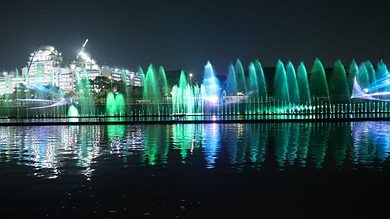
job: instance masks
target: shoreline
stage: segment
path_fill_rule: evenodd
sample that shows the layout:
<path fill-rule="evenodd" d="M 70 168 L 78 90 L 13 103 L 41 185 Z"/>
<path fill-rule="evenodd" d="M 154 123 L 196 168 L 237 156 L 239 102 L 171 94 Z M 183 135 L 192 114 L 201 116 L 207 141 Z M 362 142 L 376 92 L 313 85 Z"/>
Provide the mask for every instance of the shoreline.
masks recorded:
<path fill-rule="evenodd" d="M 333 123 L 342 122 L 353 122 L 386 121 L 390 121 L 390 118 L 371 117 L 371 118 L 308 118 L 291 118 L 269 119 L 238 119 L 240 118 L 232 119 L 218 119 L 188 120 L 156 120 L 120 121 L 104 121 L 100 120 L 94 121 L 44 121 L 41 120 L 52 120 L 50 119 L 38 119 L 39 121 L 23 121 L 17 122 L 13 121 L 9 122 L 0 122 L 0 127 L 13 126 L 62 126 L 85 125 L 155 125 L 159 124 L 163 125 L 186 124 L 209 124 L 214 123 L 218 124 L 249 123 L 314 123 L 329 122 Z"/>

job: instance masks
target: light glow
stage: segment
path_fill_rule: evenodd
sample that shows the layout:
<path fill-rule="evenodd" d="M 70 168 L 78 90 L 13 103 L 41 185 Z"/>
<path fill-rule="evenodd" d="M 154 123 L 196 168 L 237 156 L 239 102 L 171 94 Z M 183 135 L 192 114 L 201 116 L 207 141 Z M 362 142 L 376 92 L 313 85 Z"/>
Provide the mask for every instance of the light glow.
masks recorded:
<path fill-rule="evenodd" d="M 385 78 L 375 81 L 367 87 L 366 88 L 362 88 L 360 84 L 359 84 L 356 76 L 354 79 L 352 96 L 351 99 L 375 100 L 378 101 L 390 101 L 390 91 L 388 91 L 388 88 L 390 88 L 390 76 L 387 72 L 386 78 Z"/>

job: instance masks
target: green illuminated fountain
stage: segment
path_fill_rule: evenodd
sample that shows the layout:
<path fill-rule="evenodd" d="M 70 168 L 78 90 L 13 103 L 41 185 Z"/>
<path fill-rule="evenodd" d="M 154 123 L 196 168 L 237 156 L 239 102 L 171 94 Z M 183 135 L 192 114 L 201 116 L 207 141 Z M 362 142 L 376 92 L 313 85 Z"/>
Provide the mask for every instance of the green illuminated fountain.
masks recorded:
<path fill-rule="evenodd" d="M 353 87 L 355 77 L 358 75 L 358 70 L 359 72 L 358 66 L 355 60 L 352 60 L 352 63 L 350 64 L 349 71 L 349 75 L 348 79 L 351 90 Z"/>
<path fill-rule="evenodd" d="M 178 113 L 178 114 L 186 112 L 185 103 L 186 102 L 185 97 L 186 99 L 187 83 L 185 73 L 182 71 L 180 75 L 179 82 L 178 86 L 174 86 L 172 90 L 172 94 L 173 110 L 174 113 Z"/>
<path fill-rule="evenodd" d="M 187 83 L 186 75 L 184 71 L 181 71 L 180 77 L 178 85 L 173 86 L 172 91 L 172 114 L 188 114 L 188 115 L 197 113 L 203 113 L 203 98 L 204 94 L 202 94 L 202 88 L 197 85 L 191 85 Z"/>
<path fill-rule="evenodd" d="M 68 112 L 67 116 L 68 114 L 68 117 L 79 117 L 79 113 L 77 108 L 76 108 L 73 104 L 69 106 Z"/>
<path fill-rule="evenodd" d="M 277 100 L 278 101 L 287 103 L 290 102 L 289 90 L 286 72 L 284 66 L 283 62 L 280 59 L 277 64 L 275 76 L 274 81 L 274 93 L 273 95 Z"/>
<path fill-rule="evenodd" d="M 329 92 L 327 83 L 327 79 L 325 73 L 325 71 L 321 62 L 319 59 L 315 59 L 313 67 L 310 76 L 310 93 L 312 97 L 319 98 L 327 102 L 329 102 Z"/>
<path fill-rule="evenodd" d="M 115 94 L 111 92 L 107 94 L 106 103 L 106 115 L 109 116 L 124 116 L 125 114 L 125 107 L 126 107 L 125 103 L 125 99 L 123 95 L 119 93 L 115 95 L 113 95 Z"/>
<path fill-rule="evenodd" d="M 147 72 L 145 76 L 143 90 L 143 97 L 145 108 L 144 106 L 145 114 L 148 115 L 160 115 L 161 90 L 160 88 L 159 90 L 158 76 L 153 65 L 151 64 L 148 68 Z"/>
<path fill-rule="evenodd" d="M 363 63 L 366 67 L 368 72 L 370 84 L 374 83 L 376 80 L 376 73 L 374 67 L 370 61 L 367 61 Z"/>
<path fill-rule="evenodd" d="M 349 103 L 350 101 L 350 96 L 351 96 L 349 87 L 347 79 L 344 65 L 342 64 L 340 60 L 335 62 L 332 75 L 330 79 L 329 88 L 331 96 L 332 103 Z"/>
<path fill-rule="evenodd" d="M 358 71 L 358 73 L 356 77 L 357 78 L 357 82 L 364 88 L 367 88 L 370 84 L 370 79 L 369 74 L 367 68 L 365 64 L 362 64 Z"/>
<path fill-rule="evenodd" d="M 245 105 L 245 114 L 249 114 L 251 115 L 260 113 L 262 107 L 261 106 L 262 102 L 267 99 L 267 94 L 264 75 L 261 65 L 258 61 L 255 65 L 255 63 L 250 63 L 248 71 L 248 82 L 247 93 L 246 95 L 247 97 Z"/>
<path fill-rule="evenodd" d="M 237 59 L 235 67 L 236 78 L 237 82 L 237 92 L 242 92 L 240 93 L 246 94 L 247 92 L 247 88 L 244 71 L 241 61 L 238 59 Z"/>
<path fill-rule="evenodd" d="M 297 81 L 301 104 L 304 104 L 309 105 L 310 103 L 310 92 L 308 80 L 307 73 L 305 66 L 303 62 L 301 62 L 298 68 L 297 75 Z"/>
<path fill-rule="evenodd" d="M 158 77 L 155 70 L 154 66 L 151 64 L 148 68 L 147 72 L 145 76 L 143 91 L 143 96 L 144 100 L 148 100 L 152 102 L 155 102 L 160 100 L 161 98 L 161 92 L 159 88 L 158 90 Z"/>
<path fill-rule="evenodd" d="M 125 114 L 126 107 L 125 100 L 124 96 L 120 93 L 118 93 L 115 98 L 116 105 L 117 115 L 122 116 L 126 115 Z"/>
<path fill-rule="evenodd" d="M 265 78 L 262 66 L 259 60 L 256 60 L 254 63 L 257 76 L 258 82 L 258 96 L 264 100 L 268 97 L 267 87 L 267 83 Z"/>
<path fill-rule="evenodd" d="M 169 96 L 169 92 L 170 90 L 168 86 L 168 82 L 166 76 L 165 70 L 163 66 L 160 66 L 159 71 L 158 85 L 161 90 L 162 96 L 163 98 L 167 98 Z"/>
<path fill-rule="evenodd" d="M 87 76 L 87 72 L 86 69 L 81 68 L 77 68 L 75 72 L 76 74 L 76 91 L 78 95 L 79 101 L 79 111 L 80 115 L 85 116 L 94 116 L 95 114 L 95 105 L 90 87 L 90 82 Z"/>
<path fill-rule="evenodd" d="M 289 61 L 286 67 L 286 71 L 288 87 L 290 100 L 291 103 L 298 104 L 300 101 L 299 97 L 299 92 L 297 80 L 295 70 L 293 65 L 291 61 Z"/>
<path fill-rule="evenodd" d="M 259 93 L 259 83 L 256 70 L 254 63 L 250 63 L 248 72 L 249 70 L 248 87 L 247 96 L 254 97 L 258 98 L 260 96 Z"/>
<path fill-rule="evenodd" d="M 115 95 L 111 92 L 107 94 L 106 103 L 106 115 L 111 116 L 115 116 L 117 112 L 117 107 L 115 99 Z"/>

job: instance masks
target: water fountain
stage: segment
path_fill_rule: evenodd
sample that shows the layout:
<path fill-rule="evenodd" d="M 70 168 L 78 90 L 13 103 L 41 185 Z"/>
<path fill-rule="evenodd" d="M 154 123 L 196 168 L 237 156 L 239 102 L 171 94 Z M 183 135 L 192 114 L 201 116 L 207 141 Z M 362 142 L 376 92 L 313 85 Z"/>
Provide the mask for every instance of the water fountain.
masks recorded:
<path fill-rule="evenodd" d="M 363 87 L 368 87 L 370 84 L 370 80 L 368 71 L 364 62 L 360 67 L 357 74 L 356 79 L 357 77 L 357 82 Z"/>
<path fill-rule="evenodd" d="M 288 84 L 287 77 L 283 62 L 280 60 L 279 60 L 276 67 L 276 71 L 274 81 L 274 91 L 273 95 L 276 100 L 279 101 L 287 103 L 290 101 L 290 97 Z"/>
<path fill-rule="evenodd" d="M 300 96 L 300 103 L 305 105 L 309 105 L 311 99 L 309 85 L 308 81 L 307 72 L 305 66 L 303 62 L 301 62 L 298 68 L 297 79 L 298 88 Z"/>
<path fill-rule="evenodd" d="M 348 113 L 353 114 L 385 113 L 390 112 L 389 96 L 390 86 L 388 82 L 390 77 L 387 67 L 383 61 L 379 62 L 376 68 L 368 60 L 359 65 L 353 60 L 347 72 L 341 61 L 335 61 L 332 71 L 326 72 L 320 60 L 316 59 L 308 76 L 304 63 L 300 63 L 296 70 L 291 61 L 285 65 L 281 60 L 278 61 L 273 76 L 273 83 L 268 84 L 260 61 L 256 60 L 249 63 L 248 68 L 244 69 L 240 59 L 234 64 L 229 65 L 225 80 L 220 87 L 219 79 L 224 77 L 217 76 L 211 63 L 207 62 L 204 68 L 203 80 L 195 81 L 190 80 L 191 76 L 182 70 L 178 81 L 168 81 L 164 67 L 160 66 L 157 71 L 151 63 L 145 75 L 141 67 L 137 70 L 142 79 L 142 91 L 141 98 L 130 96 L 130 86 L 126 85 L 127 75 L 125 69 L 120 71 L 121 82 L 116 82 L 115 86 L 105 92 L 102 100 L 97 101 L 92 91 L 94 85 L 88 77 L 87 70 L 79 67 L 75 69 L 75 90 L 73 95 L 65 94 L 53 86 L 55 77 L 51 75 L 48 84 L 46 79 L 42 78 L 43 66 L 36 65 L 37 73 L 31 77 L 27 71 L 20 75 L 17 69 L 12 76 L 5 75 L 4 82 L 8 94 L 3 95 L 1 99 L 0 116 L 3 118 L 64 117 L 85 117 L 108 116 L 112 117 L 145 116 L 183 116 L 187 115 L 200 116 L 206 116 L 213 115 L 218 116 L 241 115 L 249 116 L 290 115 L 315 115 L 309 118 L 335 118 L 334 116 Z M 15 84 L 13 77 L 18 81 L 24 80 L 24 84 Z"/>
<path fill-rule="evenodd" d="M 76 108 L 73 104 L 69 106 L 68 112 L 67 116 L 68 114 L 68 117 L 79 117 L 79 113 L 77 108 Z"/>
<path fill-rule="evenodd" d="M 125 103 L 125 99 L 123 95 L 119 93 L 115 95 L 114 93 L 110 92 L 107 95 L 106 101 L 106 105 L 105 107 L 107 116 L 124 116 L 125 114 L 125 107 L 126 107 Z"/>
<path fill-rule="evenodd" d="M 370 61 L 366 61 L 365 63 L 364 61 L 364 65 L 366 66 L 368 72 L 370 84 L 374 83 L 376 80 L 376 73 L 374 67 Z M 384 69 L 381 71 L 385 70 L 386 71 L 388 70 Z M 380 69 L 379 67 L 378 69 Z"/>
<path fill-rule="evenodd" d="M 194 101 L 195 101 L 193 93 L 193 88 L 187 82 L 186 76 L 183 70 L 180 75 L 179 84 L 174 86 L 172 89 L 172 96 L 173 114 L 190 114 L 194 113 Z"/>
<path fill-rule="evenodd" d="M 167 98 L 169 95 L 169 89 L 168 82 L 166 76 L 165 70 L 163 66 L 160 66 L 159 70 L 158 85 L 162 90 L 161 89 L 162 96 L 163 98 Z"/>
<path fill-rule="evenodd" d="M 310 86 L 310 92 L 312 96 L 313 97 L 320 98 L 326 101 L 329 101 L 329 92 L 327 83 L 327 79 L 325 73 L 325 71 L 321 62 L 318 58 L 314 62 L 310 77 L 310 82 L 309 80 Z"/>
<path fill-rule="evenodd" d="M 234 96 L 237 95 L 237 90 L 238 92 L 237 85 L 237 81 L 235 69 L 233 65 L 234 64 L 230 64 L 229 66 L 227 79 L 225 87 L 226 94 L 230 96 Z"/>
<path fill-rule="evenodd" d="M 384 78 L 388 77 L 389 72 L 388 71 L 386 64 L 382 61 L 380 61 L 377 66 L 377 70 L 375 74 L 376 78 L 376 79 L 380 80 Z"/>
<path fill-rule="evenodd" d="M 115 95 L 111 92 L 107 94 L 106 103 L 106 114 L 109 116 L 115 116 L 117 112 L 117 107 L 115 99 Z"/>
<path fill-rule="evenodd" d="M 145 106 L 144 110 L 146 115 L 159 115 L 160 113 L 161 90 L 159 89 L 158 76 L 153 65 L 151 64 L 148 68 L 147 72 L 145 76 L 143 90 L 143 98 Z"/>
<path fill-rule="evenodd" d="M 236 78 L 237 82 L 237 92 L 244 94 L 248 93 L 247 92 L 247 88 L 245 76 L 243 67 L 241 61 L 238 59 L 237 59 L 235 67 Z"/>
<path fill-rule="evenodd" d="M 125 100 L 124 96 L 120 93 L 118 93 L 115 98 L 116 106 L 116 111 L 117 109 L 116 115 L 122 116 L 126 115 L 125 114 L 126 107 Z"/>
<path fill-rule="evenodd" d="M 203 86 L 205 91 L 205 95 L 204 97 L 209 104 L 215 104 L 219 101 L 220 85 L 219 81 L 215 74 L 213 67 L 210 62 L 207 62 L 207 63 L 204 70 L 204 74 L 202 86 Z M 238 89 L 245 89 L 246 91 L 246 88 L 242 86 L 238 86 Z M 240 76 L 242 80 L 244 80 L 245 83 L 245 78 Z M 238 60 L 238 66 L 240 69 L 240 63 Z M 243 72 L 242 75 L 243 77 Z"/>
<path fill-rule="evenodd" d="M 358 66 L 355 60 L 352 60 L 352 63 L 350 64 L 349 71 L 349 77 L 348 79 L 350 87 L 351 89 L 353 86 L 355 77 L 357 76 L 358 72 L 359 71 Z"/>
<path fill-rule="evenodd" d="M 298 104 L 300 101 L 299 96 L 299 92 L 297 80 L 295 70 L 293 65 L 291 61 L 287 63 L 286 69 L 287 81 L 289 93 L 290 101 L 291 103 Z"/>
<path fill-rule="evenodd" d="M 75 72 L 76 74 L 76 91 L 78 95 L 79 103 L 79 111 L 80 115 L 87 116 L 91 116 L 95 115 L 95 106 L 90 86 L 90 82 L 87 76 L 87 73 L 85 69 L 81 68 L 77 68 Z"/>
<path fill-rule="evenodd" d="M 258 95 L 261 99 L 265 100 L 268 96 L 267 87 L 267 83 L 264 74 L 262 66 L 259 60 L 257 60 L 254 62 L 256 73 L 257 73 L 258 85 Z"/>
<path fill-rule="evenodd" d="M 248 88 L 247 93 L 246 95 L 250 97 L 254 97 L 258 98 L 259 96 L 259 81 L 257 76 L 257 72 L 254 63 L 250 63 L 249 68 L 249 76 L 247 82 L 248 80 Z"/>
<path fill-rule="evenodd" d="M 344 65 L 340 61 L 336 61 L 333 68 L 333 72 L 331 77 L 330 79 L 329 88 L 331 96 L 332 103 L 349 103 L 351 95 L 350 96 L 350 91 L 347 79 Z"/>

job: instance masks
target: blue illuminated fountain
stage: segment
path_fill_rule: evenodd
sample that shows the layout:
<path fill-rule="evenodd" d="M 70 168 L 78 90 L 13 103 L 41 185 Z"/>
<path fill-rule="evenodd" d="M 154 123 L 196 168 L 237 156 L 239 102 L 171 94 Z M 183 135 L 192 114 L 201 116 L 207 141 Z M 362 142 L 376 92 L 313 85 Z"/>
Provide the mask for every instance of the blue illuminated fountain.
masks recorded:
<path fill-rule="evenodd" d="M 174 115 L 181 114 L 189 115 L 209 113 L 219 104 L 220 100 L 220 87 L 218 79 L 215 75 L 214 70 L 210 62 L 208 62 L 204 70 L 204 77 L 203 82 L 200 86 L 196 84 L 189 84 L 187 81 L 187 76 L 183 70 L 180 75 L 179 84 L 173 86 L 172 91 L 172 112 Z"/>
<path fill-rule="evenodd" d="M 390 101 L 390 75 L 385 64 L 381 61 L 378 65 L 377 71 L 375 76 L 377 79 L 370 84 L 370 77 L 368 69 L 369 63 L 363 63 L 358 72 L 358 76 L 354 80 L 352 98 L 355 99 L 360 99 L 373 100 L 380 101 L 378 100 L 386 101 Z"/>
<path fill-rule="evenodd" d="M 226 94 L 226 95 L 233 96 L 237 95 L 237 90 L 238 92 L 237 85 L 237 79 L 234 66 L 232 65 L 234 64 L 230 64 L 229 66 L 228 73 L 225 90 Z"/>
<path fill-rule="evenodd" d="M 213 67 L 210 62 L 207 62 L 207 63 L 204 70 L 204 76 L 202 85 L 204 88 L 205 92 L 205 96 L 203 97 L 208 104 L 217 104 L 219 100 L 220 87 L 218 78 L 216 76 Z M 241 86 L 239 89 L 244 89 L 246 88 Z"/>

